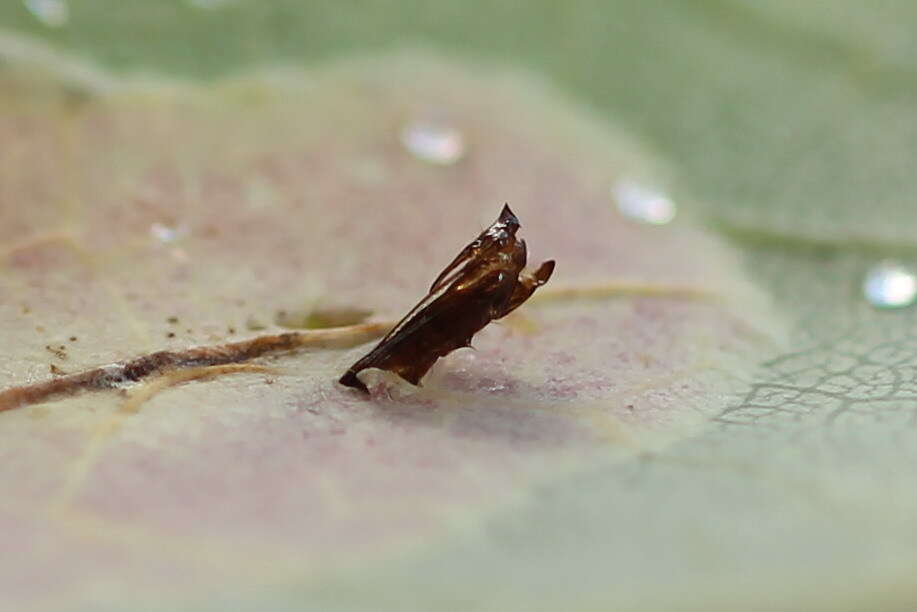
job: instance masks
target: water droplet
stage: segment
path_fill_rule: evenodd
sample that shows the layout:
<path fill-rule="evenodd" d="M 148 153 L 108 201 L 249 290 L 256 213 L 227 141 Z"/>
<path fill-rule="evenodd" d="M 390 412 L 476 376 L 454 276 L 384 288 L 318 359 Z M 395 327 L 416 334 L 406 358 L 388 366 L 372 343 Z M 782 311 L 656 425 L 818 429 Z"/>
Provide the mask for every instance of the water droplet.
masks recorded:
<path fill-rule="evenodd" d="M 666 194 L 638 183 L 628 180 L 623 180 L 616 183 L 612 188 L 612 196 L 616 202 L 619 210 L 624 216 L 639 222 L 656 225 L 663 225 L 672 221 L 676 213 L 676 205 Z"/>
<path fill-rule="evenodd" d="M 40 21 L 45 25 L 49 27 L 60 27 L 66 24 L 69 18 L 69 7 L 66 0 L 24 0 L 25 7 Z"/>
<path fill-rule="evenodd" d="M 401 137 L 402 143 L 408 151 L 416 157 L 426 162 L 443 165 L 450 165 L 455 163 L 463 157 L 466 151 L 466 145 L 464 137 L 457 128 L 441 121 L 429 120 L 419 120 L 408 125 L 402 130 Z"/>
<path fill-rule="evenodd" d="M 898 308 L 912 305 L 917 297 L 917 276 L 912 270 L 897 262 L 891 261 L 882 261 L 867 272 L 863 284 L 864 295 L 868 302 L 878 308 Z"/>
<path fill-rule="evenodd" d="M 155 222 L 150 227 L 150 234 L 158 242 L 165 244 L 174 242 L 184 236 L 187 232 L 186 228 L 180 226 L 176 227 L 164 224 L 165 223 Z"/>

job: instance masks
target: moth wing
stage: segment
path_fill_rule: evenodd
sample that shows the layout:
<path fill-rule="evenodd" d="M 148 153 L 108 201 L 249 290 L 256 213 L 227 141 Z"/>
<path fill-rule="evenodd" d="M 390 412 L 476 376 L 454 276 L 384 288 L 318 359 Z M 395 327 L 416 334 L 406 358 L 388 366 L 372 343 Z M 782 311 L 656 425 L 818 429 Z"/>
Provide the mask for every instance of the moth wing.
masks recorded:
<path fill-rule="evenodd" d="M 413 307 L 385 337 L 379 343 L 380 347 L 398 335 L 413 333 L 431 320 L 440 316 L 457 305 L 463 303 L 473 294 L 484 294 L 495 289 L 505 282 L 500 270 L 488 270 L 481 272 L 472 278 L 466 278 L 467 274 L 461 277 L 451 278 L 449 284 L 441 283 L 436 291 L 432 291 Z"/>
<path fill-rule="evenodd" d="M 504 230 L 507 235 L 514 235 L 520 225 L 518 219 L 506 203 L 498 218 L 473 241 L 464 247 L 451 263 L 446 266 L 433 282 L 429 291 L 433 293 L 449 282 L 451 278 L 459 276 L 468 263 L 493 250 L 498 246 L 494 237 L 498 230 Z"/>
<path fill-rule="evenodd" d="M 367 391 L 364 385 L 355 375 L 366 368 L 378 368 L 394 372 L 415 386 L 437 359 L 455 349 L 468 344 L 475 330 L 469 331 L 468 337 L 439 338 L 423 351 L 413 351 L 412 347 L 420 340 L 428 326 L 435 320 L 453 320 L 457 312 L 467 307 L 469 300 L 480 302 L 478 308 L 488 305 L 492 295 L 507 287 L 509 276 L 503 270 L 483 269 L 476 277 L 455 279 L 449 284 L 442 284 L 438 290 L 427 295 L 367 354 L 353 365 L 340 380 L 342 384 Z M 486 316 L 491 319 L 489 311 Z"/>
<path fill-rule="evenodd" d="M 456 257 L 450 264 L 446 266 L 433 282 L 429 290 L 430 295 L 435 293 L 451 280 L 449 277 L 454 274 L 459 275 L 469 262 L 475 260 L 478 253 L 482 247 L 480 237 L 466 246 Z"/>

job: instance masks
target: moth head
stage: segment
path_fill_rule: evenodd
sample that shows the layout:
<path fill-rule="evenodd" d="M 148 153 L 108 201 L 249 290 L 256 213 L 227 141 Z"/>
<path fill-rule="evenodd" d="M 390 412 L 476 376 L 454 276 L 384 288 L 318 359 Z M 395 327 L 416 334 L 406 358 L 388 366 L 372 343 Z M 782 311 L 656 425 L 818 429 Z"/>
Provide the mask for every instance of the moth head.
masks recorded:
<path fill-rule="evenodd" d="M 508 206 L 509 205 L 505 205 L 499 217 L 479 238 L 476 242 L 480 242 L 481 246 L 489 242 L 491 246 L 496 246 L 498 249 L 503 250 L 515 242 L 515 235 L 520 226 L 518 219 Z"/>
<path fill-rule="evenodd" d="M 495 225 L 499 225 L 511 235 L 514 235 L 520 226 L 519 220 L 509 207 L 508 203 L 505 204 Z"/>

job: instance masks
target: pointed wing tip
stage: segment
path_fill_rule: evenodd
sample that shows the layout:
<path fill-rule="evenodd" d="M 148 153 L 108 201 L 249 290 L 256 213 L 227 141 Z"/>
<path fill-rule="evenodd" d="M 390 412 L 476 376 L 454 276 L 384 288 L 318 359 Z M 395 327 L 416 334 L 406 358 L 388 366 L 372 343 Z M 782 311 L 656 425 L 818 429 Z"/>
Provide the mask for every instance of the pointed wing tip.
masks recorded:
<path fill-rule="evenodd" d="M 341 385 L 356 389 L 365 393 L 369 393 L 367 386 L 357 377 L 356 372 L 352 370 L 348 370 L 338 381 Z"/>

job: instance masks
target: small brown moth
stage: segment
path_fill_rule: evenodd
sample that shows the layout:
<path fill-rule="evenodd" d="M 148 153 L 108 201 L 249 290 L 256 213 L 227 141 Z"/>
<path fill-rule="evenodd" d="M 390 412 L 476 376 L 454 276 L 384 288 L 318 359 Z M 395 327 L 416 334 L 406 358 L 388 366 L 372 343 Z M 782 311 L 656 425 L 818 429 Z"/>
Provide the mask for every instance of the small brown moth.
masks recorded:
<path fill-rule="evenodd" d="M 469 346 L 472 336 L 493 320 L 502 318 L 526 301 L 538 287 L 546 283 L 554 270 L 555 262 L 550 260 L 543 263 L 533 272 L 524 271 L 527 259 L 525 240 L 515 238 L 520 222 L 506 204 L 498 219 L 460 252 L 458 256 L 443 270 L 433 283 L 427 295 L 365 356 L 359 360 L 339 379 L 339 383 L 367 392 L 367 387 L 356 375 L 364 369 L 377 368 L 392 372 L 414 385 L 419 385 L 421 379 L 437 360 L 456 349 Z"/>

